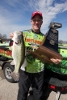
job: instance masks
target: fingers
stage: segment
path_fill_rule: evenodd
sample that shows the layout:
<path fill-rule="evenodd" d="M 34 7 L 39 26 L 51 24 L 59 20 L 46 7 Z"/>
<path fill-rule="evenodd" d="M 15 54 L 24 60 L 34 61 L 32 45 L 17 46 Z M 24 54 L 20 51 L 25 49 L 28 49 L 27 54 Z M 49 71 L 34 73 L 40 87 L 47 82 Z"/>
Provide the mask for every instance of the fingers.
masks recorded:
<path fill-rule="evenodd" d="M 10 33 L 10 38 L 12 39 L 14 35 L 13 33 Z"/>
<path fill-rule="evenodd" d="M 53 63 L 58 64 L 62 61 L 59 59 L 52 58 L 50 59 Z"/>

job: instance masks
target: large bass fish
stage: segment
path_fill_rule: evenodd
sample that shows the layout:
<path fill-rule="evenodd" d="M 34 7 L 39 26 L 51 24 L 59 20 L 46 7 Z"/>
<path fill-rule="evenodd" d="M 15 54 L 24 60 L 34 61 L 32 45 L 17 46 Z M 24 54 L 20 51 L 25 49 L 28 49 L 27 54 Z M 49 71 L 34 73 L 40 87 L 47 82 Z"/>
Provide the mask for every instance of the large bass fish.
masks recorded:
<path fill-rule="evenodd" d="M 22 32 L 18 31 L 13 32 L 14 35 L 12 39 L 13 40 L 12 53 L 12 57 L 14 61 L 15 68 L 13 72 L 12 71 L 11 75 L 15 81 L 18 81 L 19 79 L 19 70 L 24 61 L 25 57 L 25 49 L 23 36 Z"/>

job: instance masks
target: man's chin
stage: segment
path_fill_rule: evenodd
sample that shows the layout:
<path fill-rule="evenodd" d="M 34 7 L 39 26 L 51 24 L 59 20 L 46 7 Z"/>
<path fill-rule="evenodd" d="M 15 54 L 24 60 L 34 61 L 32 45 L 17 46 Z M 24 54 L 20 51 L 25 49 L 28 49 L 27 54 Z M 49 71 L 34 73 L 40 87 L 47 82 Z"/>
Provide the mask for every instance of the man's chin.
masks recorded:
<path fill-rule="evenodd" d="M 35 29 L 36 32 L 40 30 L 38 27 L 37 29 Z"/>

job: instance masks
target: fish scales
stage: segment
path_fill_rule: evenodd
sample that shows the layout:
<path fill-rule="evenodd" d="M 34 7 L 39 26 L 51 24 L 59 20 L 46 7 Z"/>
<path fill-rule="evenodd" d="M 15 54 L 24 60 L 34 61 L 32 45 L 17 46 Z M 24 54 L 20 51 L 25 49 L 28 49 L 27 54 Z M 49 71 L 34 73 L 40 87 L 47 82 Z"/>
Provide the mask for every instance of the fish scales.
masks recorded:
<path fill-rule="evenodd" d="M 16 76 L 14 75 L 19 73 L 19 70 L 24 61 L 25 55 L 25 49 L 23 36 L 22 32 L 18 31 L 13 32 L 14 35 L 12 39 L 13 40 L 12 53 L 12 57 L 14 61 L 15 67 L 14 71 L 12 73 L 12 77 L 13 75 Z"/>

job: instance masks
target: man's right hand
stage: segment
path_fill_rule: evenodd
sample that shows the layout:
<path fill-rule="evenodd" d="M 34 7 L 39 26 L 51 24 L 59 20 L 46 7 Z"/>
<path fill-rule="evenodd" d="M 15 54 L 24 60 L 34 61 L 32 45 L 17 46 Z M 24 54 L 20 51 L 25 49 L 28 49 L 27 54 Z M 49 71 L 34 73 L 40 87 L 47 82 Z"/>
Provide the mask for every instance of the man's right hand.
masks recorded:
<path fill-rule="evenodd" d="M 12 39 L 14 35 L 13 33 L 10 33 L 10 38 Z"/>

